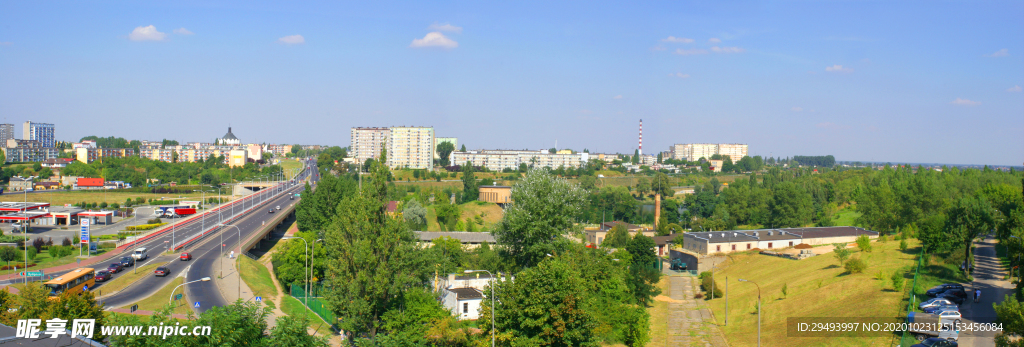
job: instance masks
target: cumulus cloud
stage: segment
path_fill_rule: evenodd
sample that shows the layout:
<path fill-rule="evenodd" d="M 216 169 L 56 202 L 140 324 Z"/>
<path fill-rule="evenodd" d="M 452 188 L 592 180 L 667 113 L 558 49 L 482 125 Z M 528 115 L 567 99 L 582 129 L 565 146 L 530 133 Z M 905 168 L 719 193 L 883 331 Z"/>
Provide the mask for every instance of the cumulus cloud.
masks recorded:
<path fill-rule="evenodd" d="M 182 35 L 193 35 L 194 33 L 187 29 L 182 27 L 182 28 L 177 29 L 173 30 L 174 33 Z"/>
<path fill-rule="evenodd" d="M 655 46 L 650 49 L 653 51 L 662 51 L 666 50 L 666 48 L 662 46 Z"/>
<path fill-rule="evenodd" d="M 684 78 L 688 78 L 691 76 L 688 74 L 678 73 L 678 72 L 676 73 L 670 73 L 669 76 L 671 77 Z"/>
<path fill-rule="evenodd" d="M 696 48 L 692 49 L 681 49 L 681 48 L 674 51 L 674 54 L 683 55 L 692 55 L 707 54 L 708 52 L 707 50 L 703 49 Z"/>
<path fill-rule="evenodd" d="M 1022 91 L 1022 87 L 1018 85 L 1015 85 L 1015 86 L 1008 89 L 1006 90 L 1009 92 L 1020 92 Z"/>
<path fill-rule="evenodd" d="M 409 47 L 416 48 L 422 48 L 437 47 L 449 49 L 458 47 L 458 43 L 456 41 L 452 40 L 445 36 L 440 32 L 434 32 L 427 33 L 423 39 L 414 39 Z"/>
<path fill-rule="evenodd" d="M 290 45 L 300 44 L 304 44 L 305 40 L 303 36 L 301 35 L 291 35 L 289 36 L 282 37 L 277 40 L 278 44 L 279 43 Z"/>
<path fill-rule="evenodd" d="M 844 67 L 841 65 L 832 65 L 834 66 L 829 66 L 824 69 L 828 72 L 839 72 L 848 73 L 853 71 L 853 69 Z"/>
<path fill-rule="evenodd" d="M 621 99 L 623 98 L 622 95 L 617 95 L 612 98 L 614 99 Z"/>
<path fill-rule="evenodd" d="M 745 52 L 745 49 L 737 47 L 723 47 L 713 46 L 715 47 L 711 47 L 711 51 L 717 53 L 740 53 Z"/>
<path fill-rule="evenodd" d="M 720 39 L 716 38 L 710 38 L 708 41 L 708 42 L 713 43 L 721 43 L 722 41 Z"/>
<path fill-rule="evenodd" d="M 803 108 L 801 107 L 792 107 L 791 109 L 792 111 L 799 112 L 803 111 Z"/>
<path fill-rule="evenodd" d="M 434 23 L 428 27 L 428 30 L 435 31 L 451 32 L 454 33 L 461 34 L 463 28 L 447 23 L 442 24 Z"/>
<path fill-rule="evenodd" d="M 980 104 L 980 102 L 969 100 L 968 99 L 956 98 L 955 100 L 950 103 L 954 105 L 965 106 L 975 106 Z"/>
<path fill-rule="evenodd" d="M 158 31 L 153 24 L 145 27 L 140 26 L 135 28 L 129 35 L 128 38 L 133 41 L 162 41 L 166 36 L 166 34 Z"/>
<path fill-rule="evenodd" d="M 681 43 L 693 43 L 695 40 L 688 38 L 669 36 L 670 37 L 661 40 L 662 42 Z"/>
<path fill-rule="evenodd" d="M 1009 56 L 1008 49 L 1004 48 L 997 51 L 991 54 L 985 55 L 987 57 L 1004 57 Z"/>

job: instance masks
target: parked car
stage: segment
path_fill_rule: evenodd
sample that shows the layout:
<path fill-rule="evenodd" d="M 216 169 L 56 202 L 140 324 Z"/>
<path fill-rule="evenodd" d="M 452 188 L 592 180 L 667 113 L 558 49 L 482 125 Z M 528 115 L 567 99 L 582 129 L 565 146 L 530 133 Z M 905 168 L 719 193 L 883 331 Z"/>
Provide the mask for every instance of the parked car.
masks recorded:
<path fill-rule="evenodd" d="M 123 270 L 123 267 L 120 262 L 116 263 L 113 263 L 108 266 L 107 271 L 111 273 L 117 273 Z"/>
<path fill-rule="evenodd" d="M 957 341 L 943 339 L 941 338 L 936 338 L 932 337 L 934 338 L 929 338 L 924 340 L 917 344 L 912 345 L 911 347 L 957 347 L 958 345 Z"/>
<path fill-rule="evenodd" d="M 95 274 L 94 278 L 96 282 L 103 282 L 108 280 L 112 278 L 112 274 L 110 272 L 106 271 L 100 271 Z"/>
<path fill-rule="evenodd" d="M 135 260 L 133 257 L 127 256 L 126 257 L 122 257 L 120 261 L 123 267 L 130 267 L 135 265 Z"/>
<path fill-rule="evenodd" d="M 919 303 L 919 308 L 922 309 L 938 306 L 943 306 L 954 305 L 953 301 L 943 298 L 934 298 L 923 302 Z"/>
<path fill-rule="evenodd" d="M 166 267 L 158 267 L 154 272 L 156 276 L 162 277 L 170 274 L 170 269 Z"/>
<path fill-rule="evenodd" d="M 952 322 L 955 324 L 959 324 L 962 317 L 960 313 L 957 309 L 948 309 L 944 310 L 939 310 L 934 313 L 940 317 L 940 321 L 945 322 Z"/>
<path fill-rule="evenodd" d="M 185 252 L 180 255 L 180 260 L 183 261 L 187 261 L 192 259 L 191 253 Z"/>
<path fill-rule="evenodd" d="M 952 301 L 958 305 L 962 304 L 968 297 L 967 293 L 961 289 L 952 289 L 938 295 L 938 297 L 945 298 Z"/>
<path fill-rule="evenodd" d="M 926 291 L 927 296 L 935 297 L 944 292 L 954 289 L 958 289 L 962 291 L 964 290 L 963 285 L 959 284 L 952 283 L 948 284 L 943 284 L 932 288 Z"/>
<path fill-rule="evenodd" d="M 930 313 L 933 314 L 941 311 L 954 310 L 958 311 L 960 309 L 955 305 L 942 305 L 938 306 L 934 306 L 925 308 L 922 311 L 926 313 Z"/>

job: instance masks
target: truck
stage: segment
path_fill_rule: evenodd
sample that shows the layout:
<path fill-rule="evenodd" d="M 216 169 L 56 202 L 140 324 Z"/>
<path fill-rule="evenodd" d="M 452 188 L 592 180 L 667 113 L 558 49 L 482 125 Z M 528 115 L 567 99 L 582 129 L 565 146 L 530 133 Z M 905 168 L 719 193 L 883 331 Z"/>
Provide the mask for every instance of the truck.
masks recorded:
<path fill-rule="evenodd" d="M 165 218 L 171 218 L 194 214 L 196 213 L 196 209 L 188 206 L 161 206 L 163 207 L 158 207 L 159 211 L 157 214 Z"/>
<path fill-rule="evenodd" d="M 910 312 L 907 319 L 908 327 L 907 331 L 913 335 L 918 341 L 923 341 L 928 338 L 935 337 L 941 338 L 946 340 L 957 341 L 959 336 L 958 331 L 953 330 L 954 324 L 958 324 L 961 320 L 944 319 L 938 315 L 915 312 Z M 933 328 L 922 328 L 925 327 L 938 327 L 937 330 Z"/>

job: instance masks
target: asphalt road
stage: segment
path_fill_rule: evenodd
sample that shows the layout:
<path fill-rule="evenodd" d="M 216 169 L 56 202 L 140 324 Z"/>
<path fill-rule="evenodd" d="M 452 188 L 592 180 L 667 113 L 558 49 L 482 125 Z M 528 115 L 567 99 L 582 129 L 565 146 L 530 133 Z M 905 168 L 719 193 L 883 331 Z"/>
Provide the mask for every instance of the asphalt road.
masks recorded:
<path fill-rule="evenodd" d="M 180 251 L 172 254 L 164 254 L 171 245 L 200 232 L 204 224 L 206 229 L 213 227 L 223 218 L 227 218 L 244 209 L 253 209 L 228 225 L 237 225 L 241 230 L 243 239 L 264 222 L 275 215 L 267 213 L 268 206 L 272 207 L 290 202 L 288 195 L 301 191 L 305 186 L 300 182 L 306 174 L 296 179 L 296 183 L 290 187 L 284 187 L 284 191 L 275 193 L 268 189 L 248 196 L 230 204 L 225 204 L 225 208 L 208 214 L 203 221 L 197 220 L 159 237 L 141 242 L 139 246 L 126 247 L 124 251 L 126 256 L 139 247 L 147 247 L 150 258 L 139 263 L 135 266 L 140 267 L 153 263 L 165 263 L 171 272 L 169 276 L 163 277 L 149 275 L 138 282 L 116 294 L 100 297 L 99 301 L 109 308 L 115 308 L 128 305 L 150 296 L 183 272 L 187 273 L 187 280 L 193 280 L 208 276 L 212 278 L 217 276 L 211 272 L 197 273 L 189 270 L 210 267 L 219 256 L 220 238 L 216 233 L 223 233 L 226 253 L 232 246 L 237 247 L 237 233 L 234 227 L 221 228 L 212 235 L 184 249 L 193 255 L 193 261 L 179 261 Z M 212 282 L 198 282 L 210 286 L 198 288 L 189 285 L 189 297 L 214 304 L 224 304 L 219 292 Z M 259 200 L 272 193 L 279 194 L 274 197 L 266 197 L 267 201 L 261 204 Z M 204 302 L 200 308 L 200 312 L 211 307 Z M 102 295 L 102 284 L 98 283 L 95 289 Z M 136 269 L 129 268 L 114 277 Z"/>

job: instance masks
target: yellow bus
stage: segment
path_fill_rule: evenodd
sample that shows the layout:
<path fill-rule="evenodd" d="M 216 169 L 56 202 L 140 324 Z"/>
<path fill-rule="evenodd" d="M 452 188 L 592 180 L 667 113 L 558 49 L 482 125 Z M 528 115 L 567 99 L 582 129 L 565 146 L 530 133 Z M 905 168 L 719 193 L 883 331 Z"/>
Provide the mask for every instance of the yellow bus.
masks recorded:
<path fill-rule="evenodd" d="M 50 290 L 50 298 L 55 300 L 62 294 L 66 292 L 76 293 L 80 294 L 88 288 L 95 288 L 94 269 L 90 268 L 79 268 L 44 283 L 45 287 Z"/>

